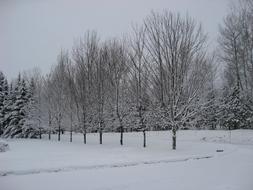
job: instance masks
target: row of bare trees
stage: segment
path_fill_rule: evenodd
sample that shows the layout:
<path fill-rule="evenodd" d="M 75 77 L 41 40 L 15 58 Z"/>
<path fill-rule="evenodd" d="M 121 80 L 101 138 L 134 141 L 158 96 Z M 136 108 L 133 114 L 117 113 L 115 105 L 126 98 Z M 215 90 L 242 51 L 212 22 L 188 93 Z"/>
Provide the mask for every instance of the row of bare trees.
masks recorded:
<path fill-rule="evenodd" d="M 58 54 L 57 63 L 47 75 L 43 76 L 37 71 L 29 75 L 19 76 L 17 80 L 8 84 L 3 74 L 1 74 L 0 92 L 3 102 L 0 106 L 0 133 L 13 137 L 35 137 L 44 131 L 48 133 L 48 138 L 51 139 L 51 133 L 58 133 L 58 140 L 61 141 L 61 134 L 65 130 L 70 131 L 70 143 L 73 139 L 73 132 L 81 132 L 83 136 L 83 143 L 87 142 L 86 136 L 88 132 L 99 132 L 99 143 L 103 144 L 103 133 L 108 131 L 120 133 L 119 141 L 122 146 L 124 142 L 124 132 L 139 131 L 143 133 L 143 146 L 146 147 L 146 130 L 172 130 L 172 148 L 176 150 L 176 134 L 178 129 L 212 129 L 223 128 L 228 129 L 253 128 L 253 0 L 240 0 L 232 6 L 231 10 L 220 27 L 220 33 L 218 43 L 219 52 L 213 55 L 207 47 L 207 36 L 203 31 L 202 26 L 190 17 L 165 11 L 161 13 L 153 12 L 143 20 L 142 24 L 133 26 L 130 35 L 124 38 L 115 38 L 102 41 L 95 31 L 89 31 L 81 38 L 75 41 L 71 50 L 63 50 Z M 223 81 L 217 80 L 216 63 L 221 63 L 224 70 Z M 25 101 L 29 97 L 31 105 L 15 106 L 19 103 L 20 93 Z M 11 124 L 17 122 L 17 117 L 20 121 L 18 127 Z M 27 107 L 26 111 L 17 111 L 16 108 L 22 109 Z M 222 88 L 218 89 L 216 83 L 220 83 Z"/>
<path fill-rule="evenodd" d="M 104 131 L 113 131 L 120 132 L 120 144 L 123 145 L 123 132 L 135 130 L 143 132 L 143 146 L 146 147 L 146 131 L 156 127 L 172 129 L 173 143 L 173 149 L 176 149 L 176 133 L 177 129 L 193 121 L 198 110 L 198 102 L 208 81 L 210 82 L 213 70 L 212 61 L 208 56 L 206 45 L 206 36 L 201 26 L 188 16 L 183 16 L 165 11 L 161 13 L 153 12 L 144 20 L 143 24 L 134 26 L 131 35 L 127 38 L 101 41 L 96 32 L 92 31 L 87 32 L 84 37 L 75 42 L 71 51 L 61 51 L 57 60 L 57 64 L 43 80 L 42 90 L 44 101 L 43 107 L 46 112 L 44 119 L 51 130 L 56 127 L 58 132 L 58 140 L 60 140 L 60 135 L 63 127 L 70 132 L 70 141 L 72 141 L 72 130 L 83 132 L 84 143 L 86 143 L 86 132 L 99 132 L 99 143 L 102 144 L 102 136 Z"/>

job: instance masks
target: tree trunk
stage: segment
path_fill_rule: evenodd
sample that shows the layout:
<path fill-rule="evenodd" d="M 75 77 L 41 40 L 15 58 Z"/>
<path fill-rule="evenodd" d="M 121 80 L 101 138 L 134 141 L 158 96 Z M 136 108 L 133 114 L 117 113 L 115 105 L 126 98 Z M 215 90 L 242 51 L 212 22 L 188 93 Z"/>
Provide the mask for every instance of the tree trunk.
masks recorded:
<path fill-rule="evenodd" d="M 59 122 L 58 124 L 58 141 L 60 141 L 61 131 L 61 127 Z"/>
<path fill-rule="evenodd" d="M 48 135 L 49 140 L 51 140 L 51 130 L 49 130 Z"/>
<path fill-rule="evenodd" d="M 85 111 L 85 107 L 83 104 L 83 139 L 84 137 L 83 141 L 85 145 L 86 143 L 86 118 Z"/>
<path fill-rule="evenodd" d="M 72 130 L 71 128 L 70 135 L 70 142 L 72 142 Z"/>
<path fill-rule="evenodd" d="M 100 130 L 99 133 L 100 144 L 102 144 L 102 130 Z"/>
<path fill-rule="evenodd" d="M 83 138 L 84 142 L 83 140 L 84 144 L 86 144 L 86 131 L 84 131 L 83 136 L 84 140 Z"/>
<path fill-rule="evenodd" d="M 102 125 L 101 127 L 101 122 L 99 122 L 99 143 L 102 144 L 102 127 L 101 129 Z"/>
<path fill-rule="evenodd" d="M 172 149 L 175 150 L 176 150 L 176 130 L 174 126 L 172 129 Z"/>
<path fill-rule="evenodd" d="M 146 132 L 147 131 L 143 130 L 143 146 L 145 149 L 146 145 Z"/>
<path fill-rule="evenodd" d="M 48 115 L 49 117 L 48 123 L 49 127 L 49 135 L 48 133 L 49 137 L 48 135 L 49 140 L 51 140 L 51 122 L 52 124 L 51 117 L 51 113 L 50 110 L 48 114 L 50 115 Z"/>
<path fill-rule="evenodd" d="M 39 138 L 41 139 L 42 138 L 41 129 L 40 127 L 39 129 Z"/>
<path fill-rule="evenodd" d="M 73 131 L 73 127 L 72 122 L 73 124 L 72 119 L 73 121 L 72 114 L 71 112 L 70 121 L 70 142 L 72 142 L 72 137 L 73 137 L 72 133 Z"/>
<path fill-rule="evenodd" d="M 121 126 L 120 129 L 120 145 L 123 145 L 123 135 L 124 129 L 123 131 L 123 126 Z"/>

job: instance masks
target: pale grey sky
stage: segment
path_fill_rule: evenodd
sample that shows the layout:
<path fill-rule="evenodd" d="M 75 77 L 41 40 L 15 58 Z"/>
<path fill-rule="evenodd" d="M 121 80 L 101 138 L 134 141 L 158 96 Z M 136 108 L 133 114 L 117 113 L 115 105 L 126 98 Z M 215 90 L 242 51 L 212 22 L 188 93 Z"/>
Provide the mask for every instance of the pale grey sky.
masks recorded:
<path fill-rule="evenodd" d="M 102 38 L 106 38 L 120 36 L 125 33 L 129 33 L 131 28 L 131 23 L 140 22 L 149 14 L 151 10 L 158 11 L 165 9 L 184 14 L 187 13 L 198 21 L 202 22 L 205 31 L 209 33 L 211 47 L 215 47 L 215 43 L 218 33 L 218 24 L 222 23 L 222 19 L 227 13 L 230 0 L 0 0 L 0 69 L 6 74 L 8 78 L 13 78 L 21 71 L 31 69 L 36 66 L 41 68 L 44 73 L 48 72 L 52 64 L 56 63 L 56 58 L 61 48 L 67 49 L 71 48 L 74 39 L 80 37 L 89 29 L 96 30 Z"/>

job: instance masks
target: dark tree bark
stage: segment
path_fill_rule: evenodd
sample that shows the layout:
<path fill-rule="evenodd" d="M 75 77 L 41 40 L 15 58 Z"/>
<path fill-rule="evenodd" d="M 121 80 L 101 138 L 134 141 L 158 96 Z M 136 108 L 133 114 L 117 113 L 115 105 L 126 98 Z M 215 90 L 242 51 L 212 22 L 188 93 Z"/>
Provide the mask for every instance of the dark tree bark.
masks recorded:
<path fill-rule="evenodd" d="M 71 119 L 70 123 L 71 121 L 70 126 L 70 142 L 72 142 L 73 138 L 73 133 L 72 135 L 73 131 L 73 128 L 72 124 L 73 126 L 72 122 L 73 123 L 72 119 L 73 121 L 72 114 L 71 112 L 70 121 Z"/>
<path fill-rule="evenodd" d="M 102 144 L 103 143 L 102 134 L 103 134 L 101 129 L 100 128 L 99 135 L 99 143 Z"/>
<path fill-rule="evenodd" d="M 61 118 L 61 114 L 59 114 L 58 123 L 58 141 L 60 141 L 61 137 L 61 120 L 60 122 Z"/>
<path fill-rule="evenodd" d="M 143 130 L 143 146 L 145 149 L 146 145 L 146 130 Z"/>
<path fill-rule="evenodd" d="M 172 149 L 175 150 L 176 150 L 176 128 L 173 128 L 172 131 Z"/>
<path fill-rule="evenodd" d="M 84 140 L 84 144 L 86 144 L 86 117 L 85 110 L 85 106 L 83 106 L 83 135 L 84 139 L 82 140 Z"/>
<path fill-rule="evenodd" d="M 48 133 L 48 139 L 51 140 L 51 130 L 49 130 Z"/>
<path fill-rule="evenodd" d="M 121 123 L 120 132 L 120 145 L 123 145 L 123 136 L 124 130 L 122 125 Z"/>
<path fill-rule="evenodd" d="M 49 116 L 48 114 L 49 118 L 48 123 L 49 127 L 48 136 L 49 140 L 51 140 L 51 125 L 52 127 L 51 113 L 49 109 Z"/>
<path fill-rule="evenodd" d="M 58 126 L 58 141 L 60 141 L 61 133 L 61 128 L 59 124 Z"/>
<path fill-rule="evenodd" d="M 70 135 L 70 142 L 72 142 L 72 130 L 71 128 Z"/>
<path fill-rule="evenodd" d="M 84 131 L 83 136 L 84 140 L 83 138 L 84 141 L 84 144 L 86 144 L 86 131 Z"/>

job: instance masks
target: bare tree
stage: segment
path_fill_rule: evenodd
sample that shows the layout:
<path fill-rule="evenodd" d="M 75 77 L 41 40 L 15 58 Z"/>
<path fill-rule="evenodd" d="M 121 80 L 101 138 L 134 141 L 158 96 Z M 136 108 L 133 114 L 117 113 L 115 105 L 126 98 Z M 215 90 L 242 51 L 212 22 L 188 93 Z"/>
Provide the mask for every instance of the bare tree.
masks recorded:
<path fill-rule="evenodd" d="M 73 116 L 74 110 L 74 101 L 76 97 L 76 88 L 74 80 L 74 74 L 75 76 L 74 68 L 69 58 L 66 63 L 66 84 L 66 100 L 68 104 L 68 113 L 70 121 L 70 142 L 72 142 L 73 134 L 72 136 L 73 130 L 73 126 L 74 114 Z"/>
<path fill-rule="evenodd" d="M 112 40 L 112 41 L 107 42 L 106 47 L 107 45 L 108 55 L 108 60 L 107 62 L 108 66 L 109 78 L 110 84 L 114 93 L 113 98 L 114 105 L 115 109 L 114 109 L 119 125 L 118 130 L 119 128 L 120 134 L 120 144 L 123 145 L 123 135 L 124 131 L 123 120 L 124 118 L 127 114 L 127 110 L 124 104 L 124 100 L 122 96 L 122 85 L 128 69 L 127 64 L 127 57 L 126 48 L 124 44 L 124 42 L 121 42 L 116 40 Z"/>
<path fill-rule="evenodd" d="M 147 78 L 145 78 L 146 71 L 146 67 L 145 63 L 147 62 L 145 52 L 145 36 L 146 28 L 144 27 L 140 27 L 137 26 L 133 27 L 133 36 L 131 41 L 130 44 L 131 45 L 129 54 L 132 65 L 131 66 L 134 78 L 136 88 L 134 88 L 136 99 L 136 107 L 138 112 L 139 122 L 139 129 L 142 130 L 143 134 L 143 147 L 146 147 L 146 126 L 144 120 L 145 120 L 143 111 L 145 110 L 144 105 L 144 92 L 147 86 L 145 85 L 147 81 Z M 161 88 L 163 88 L 162 86 L 161 84 Z M 163 99 L 163 97 L 160 98 Z"/>
<path fill-rule="evenodd" d="M 63 132 L 62 126 L 62 122 L 63 116 L 65 112 L 66 108 L 64 102 L 65 104 L 65 89 L 66 91 L 65 84 L 66 78 L 65 74 L 66 68 L 66 62 L 67 64 L 69 60 L 68 55 L 66 52 L 62 51 L 61 52 L 58 57 L 58 63 L 52 72 L 52 94 L 51 94 L 53 101 L 52 100 L 53 110 L 53 115 L 57 123 L 58 131 L 58 141 L 60 141 L 61 132 Z"/>
<path fill-rule="evenodd" d="M 201 79 L 195 80 L 199 75 L 194 72 L 197 67 L 195 67 L 196 63 L 200 65 L 204 63 L 205 58 L 204 45 L 206 40 L 206 36 L 203 33 L 201 26 L 196 24 L 195 21 L 188 16 L 183 17 L 178 14 L 175 14 L 165 11 L 161 14 L 153 12 L 150 16 L 146 18 L 144 22 L 147 32 L 146 47 L 153 63 L 152 65 L 154 72 L 154 85 L 160 85 L 160 99 L 161 106 L 165 111 L 165 117 L 168 121 L 168 123 L 172 128 L 172 148 L 176 150 L 176 132 L 180 125 L 188 114 L 191 109 L 189 109 L 195 98 L 199 95 L 199 91 L 202 83 L 200 83 Z M 191 84 L 189 88 L 189 83 Z"/>
<path fill-rule="evenodd" d="M 44 78 L 43 83 L 43 91 L 42 96 L 44 105 L 43 107 L 43 111 L 44 109 L 46 113 L 47 111 L 46 119 L 47 117 L 48 132 L 48 136 L 49 140 L 51 140 L 51 136 L 52 126 L 53 119 L 52 114 L 53 110 L 52 101 L 53 101 L 52 96 L 52 90 L 51 75 L 48 75 Z"/>
<path fill-rule="evenodd" d="M 107 59 L 108 61 L 108 53 L 107 48 L 108 47 L 104 46 L 100 48 L 99 51 L 98 59 L 96 63 L 96 85 L 97 99 L 96 106 L 97 104 L 98 122 L 99 140 L 100 145 L 101 144 L 103 143 L 103 137 L 102 139 L 103 132 L 104 126 L 105 128 L 104 111 L 105 101 L 106 91 L 106 87 L 105 89 L 106 83 L 105 79 L 106 77 L 106 70 L 105 63 Z"/>
<path fill-rule="evenodd" d="M 76 95 L 74 99 L 76 107 L 78 120 L 83 133 L 84 139 L 84 144 L 86 144 L 86 136 L 88 125 L 88 116 L 92 111 L 96 100 L 94 95 L 96 91 L 95 82 L 96 82 L 95 77 L 96 68 L 95 68 L 99 51 L 98 46 L 98 40 L 96 32 L 92 32 L 88 31 L 85 35 L 83 40 L 82 38 L 79 43 L 77 43 L 73 49 L 72 56 L 75 64 L 76 70 L 75 80 L 76 84 Z"/>

